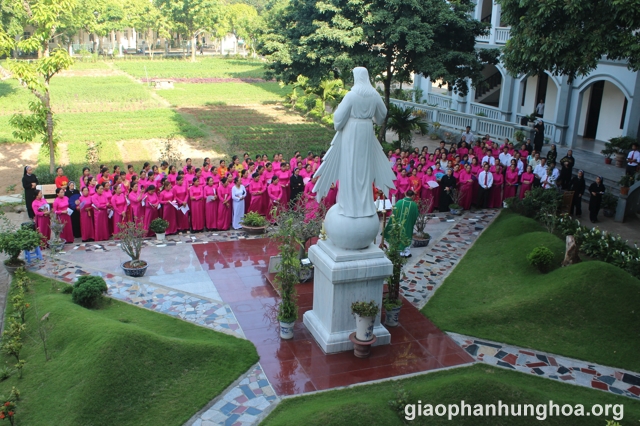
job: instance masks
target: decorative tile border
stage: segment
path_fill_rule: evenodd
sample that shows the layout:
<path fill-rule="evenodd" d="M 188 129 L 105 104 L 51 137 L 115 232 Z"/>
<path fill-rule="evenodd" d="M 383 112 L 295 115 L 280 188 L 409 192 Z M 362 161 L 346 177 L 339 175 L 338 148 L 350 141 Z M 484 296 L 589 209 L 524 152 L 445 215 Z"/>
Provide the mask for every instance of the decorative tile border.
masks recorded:
<path fill-rule="evenodd" d="M 480 210 L 472 212 L 466 212 L 460 221 L 441 239 L 433 244 L 420 260 L 407 270 L 401 284 L 402 295 L 417 308 L 420 309 L 425 306 L 428 301 L 484 230 L 491 224 L 498 214 L 500 210 Z M 440 221 L 452 220 L 452 217 L 446 216 Z"/>
<path fill-rule="evenodd" d="M 640 374 L 613 368 L 537 351 L 475 338 L 454 333 L 448 333 L 451 338 L 479 362 L 555 380 L 604 391 L 640 400 Z"/>
<path fill-rule="evenodd" d="M 238 382 L 233 385 L 220 397 L 215 400 L 212 406 L 202 413 L 195 416 L 185 425 L 200 426 L 222 425 L 229 426 L 245 426 L 257 424 L 267 409 L 280 402 L 261 367 L 258 363 Z"/>

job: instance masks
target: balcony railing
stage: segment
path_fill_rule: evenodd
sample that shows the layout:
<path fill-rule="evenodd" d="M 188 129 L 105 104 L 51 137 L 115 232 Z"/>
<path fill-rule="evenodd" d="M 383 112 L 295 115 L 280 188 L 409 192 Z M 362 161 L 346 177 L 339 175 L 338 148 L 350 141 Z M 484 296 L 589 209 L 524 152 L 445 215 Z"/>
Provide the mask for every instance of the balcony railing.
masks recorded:
<path fill-rule="evenodd" d="M 450 109 L 451 107 L 451 98 L 447 96 L 434 94 L 435 93 L 428 93 L 427 99 L 427 103 L 430 105 L 435 105 L 440 108 L 446 109 Z"/>
<path fill-rule="evenodd" d="M 502 112 L 497 108 L 489 106 L 476 103 L 471 103 L 471 114 L 476 115 L 484 116 L 490 118 L 498 120 L 503 120 L 504 118 Z"/>
<path fill-rule="evenodd" d="M 498 44 L 505 44 L 510 37 L 510 28 L 508 27 L 497 27 L 494 29 L 495 33 L 495 43 Z"/>
<path fill-rule="evenodd" d="M 478 36 L 476 39 L 477 42 L 489 43 L 490 39 L 490 35 L 485 35 L 487 36 Z"/>

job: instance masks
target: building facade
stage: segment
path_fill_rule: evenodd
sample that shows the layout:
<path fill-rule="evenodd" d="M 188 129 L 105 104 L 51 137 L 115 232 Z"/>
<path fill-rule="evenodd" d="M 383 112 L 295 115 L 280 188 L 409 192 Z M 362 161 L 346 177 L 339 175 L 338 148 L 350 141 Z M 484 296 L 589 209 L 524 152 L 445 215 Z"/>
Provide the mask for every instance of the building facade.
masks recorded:
<path fill-rule="evenodd" d="M 472 87 L 466 97 L 459 96 L 450 91 L 442 93 L 429 79 L 415 75 L 414 88 L 422 90 L 422 98 L 416 102 L 433 106 L 450 114 L 458 113 L 468 123 L 473 123 L 476 132 L 485 133 L 480 127 L 487 129 L 508 123 L 514 125 L 525 124 L 523 117 L 534 113 L 537 105 L 542 101 L 544 108 L 545 137 L 551 142 L 570 147 L 577 147 L 599 152 L 610 138 L 618 136 L 638 137 L 640 118 L 640 80 L 637 72 L 630 71 L 624 62 L 602 59 L 593 72 L 585 77 L 579 77 L 570 83 L 566 76 L 555 76 L 550 74 L 511 76 L 502 64 L 485 66 L 483 71 L 484 83 L 479 85 L 477 90 Z M 476 49 L 495 48 L 504 45 L 509 38 L 510 28 L 502 24 L 500 5 L 491 0 L 477 0 L 474 18 L 491 24 L 490 34 L 477 39 Z M 505 132 L 487 132 L 494 136 L 508 137 Z"/>

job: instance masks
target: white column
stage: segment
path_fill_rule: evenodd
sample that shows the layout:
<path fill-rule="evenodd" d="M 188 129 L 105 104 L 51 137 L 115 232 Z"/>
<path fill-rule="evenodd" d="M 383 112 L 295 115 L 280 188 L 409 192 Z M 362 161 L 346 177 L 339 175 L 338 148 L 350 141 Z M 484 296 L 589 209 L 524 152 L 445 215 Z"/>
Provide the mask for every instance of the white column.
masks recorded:
<path fill-rule="evenodd" d="M 494 2 L 492 5 L 491 26 L 490 38 L 489 43 L 491 44 L 495 44 L 496 28 L 500 26 L 501 7 L 499 3 Z"/>

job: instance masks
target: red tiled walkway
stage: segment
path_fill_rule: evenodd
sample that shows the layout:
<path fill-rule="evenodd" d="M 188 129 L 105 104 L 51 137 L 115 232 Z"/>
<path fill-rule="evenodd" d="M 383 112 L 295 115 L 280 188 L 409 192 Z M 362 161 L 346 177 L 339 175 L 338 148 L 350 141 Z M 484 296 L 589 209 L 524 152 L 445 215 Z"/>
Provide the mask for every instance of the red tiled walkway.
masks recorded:
<path fill-rule="evenodd" d="M 278 395 L 291 395 L 349 385 L 362 382 L 468 363 L 474 360 L 450 338 L 405 300 L 400 317 L 400 326 L 389 329 L 392 337 L 391 344 L 372 348 L 372 356 L 367 359 L 356 359 L 352 351 L 328 355 L 324 353 L 302 323 L 302 315 L 313 306 L 313 284 L 302 284 L 298 286 L 299 318 L 295 326 L 294 339 L 289 341 L 281 340 L 277 323 L 272 323 L 266 313 L 275 304 L 277 295 L 265 278 L 270 256 L 277 254 L 277 247 L 266 239 L 201 244 L 193 246 L 203 269 L 207 270 L 222 299 L 230 305 L 247 338 L 254 343 L 260 356 L 260 363 Z"/>

